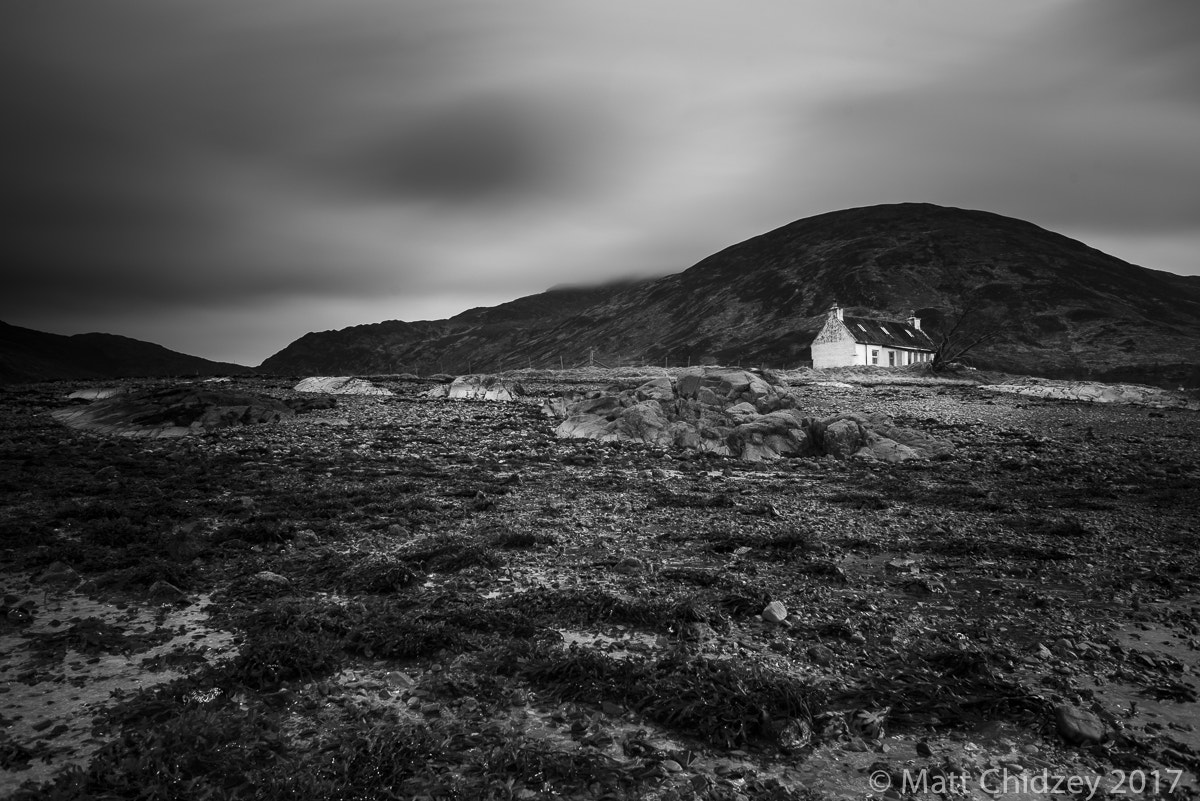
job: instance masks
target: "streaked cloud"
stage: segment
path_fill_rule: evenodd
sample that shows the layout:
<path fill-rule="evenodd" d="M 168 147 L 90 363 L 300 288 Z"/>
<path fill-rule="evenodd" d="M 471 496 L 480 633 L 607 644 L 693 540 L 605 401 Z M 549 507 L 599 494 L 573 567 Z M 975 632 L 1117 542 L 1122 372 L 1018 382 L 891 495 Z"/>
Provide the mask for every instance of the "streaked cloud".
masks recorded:
<path fill-rule="evenodd" d="M 576 0 L 287 2 L 171 4 L 141 0 L 78 4 L 49 0 L 12 9 L 0 34 L 0 87 L 12 125 L 0 126 L 0 144 L 10 161 L 0 191 L 8 222 L 6 290 L 0 320 L 67 333 L 92 328 L 148 338 L 201 355 L 255 364 L 307 330 L 387 319 L 427 319 L 564 284 L 678 271 L 724 246 L 801 217 L 850 206 L 916 200 L 997 211 L 1082 239 L 1100 237 L 1114 255 L 1154 268 L 1200 273 L 1200 191 L 1199 14 L 1189 0 L 1018 0 L 1001 4 L 870 0 L 737 4 L 705 0 L 613 5 Z"/>

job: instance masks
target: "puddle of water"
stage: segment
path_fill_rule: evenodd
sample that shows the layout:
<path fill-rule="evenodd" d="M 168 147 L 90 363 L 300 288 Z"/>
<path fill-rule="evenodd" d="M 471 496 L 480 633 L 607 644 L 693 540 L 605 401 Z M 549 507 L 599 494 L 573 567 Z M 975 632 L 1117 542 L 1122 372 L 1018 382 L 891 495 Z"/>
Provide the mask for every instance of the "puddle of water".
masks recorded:
<path fill-rule="evenodd" d="M 1187 700 L 1182 694 L 1175 699 L 1148 694 L 1146 684 L 1137 685 L 1123 682 L 1111 682 L 1098 685 L 1091 681 L 1088 686 L 1107 708 L 1127 712 L 1134 709 L 1130 722 L 1136 725 L 1158 725 L 1160 733 L 1195 750 L 1200 751 L 1200 700 Z M 1162 686 L 1179 685 L 1190 690 L 1193 698 L 1200 694 L 1200 650 L 1195 639 L 1159 625 L 1144 625 L 1139 629 L 1113 632 L 1116 641 L 1135 655 L 1135 665 L 1148 659 L 1157 664 L 1152 670 L 1160 673 Z"/>

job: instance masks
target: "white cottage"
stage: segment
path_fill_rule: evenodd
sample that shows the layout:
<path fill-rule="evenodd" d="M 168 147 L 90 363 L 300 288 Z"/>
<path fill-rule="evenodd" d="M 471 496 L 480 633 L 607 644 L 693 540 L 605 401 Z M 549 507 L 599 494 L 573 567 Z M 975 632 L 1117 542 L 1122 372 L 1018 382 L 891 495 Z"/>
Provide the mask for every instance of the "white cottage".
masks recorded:
<path fill-rule="evenodd" d="M 811 347 L 813 368 L 822 368 L 858 365 L 901 366 L 933 360 L 936 345 L 922 328 L 920 319 L 912 316 L 904 322 L 845 316 L 843 309 L 835 304 L 829 311 L 822 326 L 813 340 Z"/>

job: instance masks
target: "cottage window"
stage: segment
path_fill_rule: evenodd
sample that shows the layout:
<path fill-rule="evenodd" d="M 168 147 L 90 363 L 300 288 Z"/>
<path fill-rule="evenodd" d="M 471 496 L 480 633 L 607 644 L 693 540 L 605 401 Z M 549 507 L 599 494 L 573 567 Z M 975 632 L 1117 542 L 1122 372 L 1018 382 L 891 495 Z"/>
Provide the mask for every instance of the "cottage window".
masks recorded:
<path fill-rule="evenodd" d="M 896 351 L 888 351 L 889 362 L 889 366 L 895 366 L 896 360 Z"/>
<path fill-rule="evenodd" d="M 871 350 L 872 360 L 872 365 L 879 365 L 879 350 L 875 349 Z"/>

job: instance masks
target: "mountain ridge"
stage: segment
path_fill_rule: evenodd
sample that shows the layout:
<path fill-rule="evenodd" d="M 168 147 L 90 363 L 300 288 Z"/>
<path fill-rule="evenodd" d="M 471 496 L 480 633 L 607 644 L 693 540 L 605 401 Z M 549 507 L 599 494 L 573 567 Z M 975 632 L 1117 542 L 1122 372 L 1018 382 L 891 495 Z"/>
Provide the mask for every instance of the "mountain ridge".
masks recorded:
<path fill-rule="evenodd" d="M 263 362 L 261 370 L 274 373 L 458 372 L 581 363 L 672 364 L 715 362 L 791 366 L 802 359 L 807 338 L 832 301 L 856 315 L 903 319 L 913 311 L 934 321 L 969 292 L 980 298 L 987 312 L 1006 320 L 997 341 L 971 355 L 980 367 L 1058 377 L 1114 378 L 1160 384 L 1200 383 L 1200 367 L 1194 354 L 1200 341 L 1200 277 L 1187 277 L 1136 266 L 1030 222 L 988 212 L 916 203 L 858 207 L 804 218 L 727 247 L 672 275 L 579 290 L 553 290 L 488 308 L 470 310 L 447 320 L 400 324 L 394 321 L 308 334 Z"/>
<path fill-rule="evenodd" d="M 71 379 L 102 379 L 155 376 L 241 374 L 254 372 L 252 368 L 241 365 L 214 361 L 177 352 L 156 344 L 115 334 L 93 333 L 61 335 L 16 326 L 0 321 L 0 383 L 19 383 Z"/>

